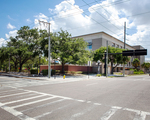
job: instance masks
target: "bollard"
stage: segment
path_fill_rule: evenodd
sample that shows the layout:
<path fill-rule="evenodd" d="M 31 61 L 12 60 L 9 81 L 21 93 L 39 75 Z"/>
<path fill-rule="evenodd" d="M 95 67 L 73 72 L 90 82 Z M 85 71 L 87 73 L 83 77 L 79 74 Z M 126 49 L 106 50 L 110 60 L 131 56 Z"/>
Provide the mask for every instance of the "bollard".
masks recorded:
<path fill-rule="evenodd" d="M 65 75 L 64 73 L 63 79 L 65 79 Z"/>

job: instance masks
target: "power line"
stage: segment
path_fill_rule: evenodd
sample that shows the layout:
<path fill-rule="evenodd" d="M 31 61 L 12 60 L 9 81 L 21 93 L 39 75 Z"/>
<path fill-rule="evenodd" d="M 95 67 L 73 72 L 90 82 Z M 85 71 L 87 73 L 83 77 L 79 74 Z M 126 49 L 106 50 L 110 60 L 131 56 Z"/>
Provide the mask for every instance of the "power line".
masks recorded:
<path fill-rule="evenodd" d="M 120 30 L 119 28 L 114 25 L 109 21 L 108 20 L 107 18 L 106 18 L 94 9 L 92 7 L 91 9 L 93 10 L 99 15 L 105 19 L 109 22 L 115 27 Z M 81 0 L 85 3 L 90 7 L 90 5 L 88 4 L 83 0 Z"/>
<path fill-rule="evenodd" d="M 96 20 L 91 17 L 89 17 L 86 13 L 82 13 L 84 14 L 90 18 L 94 21 L 108 30 L 115 34 L 117 33 L 115 33 L 111 30 L 106 27 L 100 23 L 96 21 Z M 66 0 L 70 5 L 77 9 L 79 8 L 77 8 L 70 3 Z"/>

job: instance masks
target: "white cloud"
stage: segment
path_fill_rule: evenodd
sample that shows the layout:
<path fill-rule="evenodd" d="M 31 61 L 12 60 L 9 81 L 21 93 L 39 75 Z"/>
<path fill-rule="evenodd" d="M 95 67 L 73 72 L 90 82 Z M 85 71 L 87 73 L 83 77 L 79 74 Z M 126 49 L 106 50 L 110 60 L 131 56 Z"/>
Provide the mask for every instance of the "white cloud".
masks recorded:
<path fill-rule="evenodd" d="M 0 47 L 4 45 L 6 42 L 4 38 L 0 38 Z"/>
<path fill-rule="evenodd" d="M 16 20 L 12 18 L 8 15 L 8 18 L 11 20 L 16 21 Z"/>
<path fill-rule="evenodd" d="M 15 31 L 10 31 L 9 34 L 5 34 L 6 38 L 9 39 L 11 37 L 15 37 L 17 34 L 17 30 L 13 30 Z"/>
<path fill-rule="evenodd" d="M 147 55 L 146 59 L 150 58 L 150 51 L 148 48 L 150 45 L 147 43 L 150 43 L 149 37 L 150 35 L 150 20 L 149 22 L 150 16 L 150 0 L 142 0 L 144 1 L 136 0 L 128 0 L 120 2 L 117 1 L 119 0 L 104 0 L 98 3 L 93 4 L 89 7 L 90 6 L 86 6 L 88 11 L 86 11 L 81 8 L 77 5 L 75 4 L 75 0 L 67 0 L 69 1 L 63 0 L 60 4 L 56 5 L 54 9 L 49 8 L 50 13 L 56 15 L 48 19 L 48 17 L 42 13 L 38 15 L 36 15 L 35 24 L 36 27 L 40 28 L 38 21 L 38 19 L 51 23 L 51 31 L 59 31 L 61 27 L 64 30 L 66 30 L 74 36 L 76 36 L 86 34 L 103 31 L 121 40 L 123 40 L 124 32 L 124 22 L 126 22 L 127 30 L 127 39 L 128 39 L 127 43 L 131 45 L 142 45 L 143 47 L 148 49 L 148 55 Z M 40 27 L 44 30 L 44 25 Z M 136 29 L 134 30 L 129 30 L 131 29 Z"/>
<path fill-rule="evenodd" d="M 9 23 L 8 23 L 7 28 L 9 29 L 13 29 L 17 27 L 14 26 Z"/>
<path fill-rule="evenodd" d="M 30 23 L 32 21 L 29 19 L 29 18 L 25 20 Z"/>
<path fill-rule="evenodd" d="M 47 20 L 48 20 L 48 17 L 42 13 L 39 13 L 39 15 L 33 16 L 37 18 L 35 19 L 44 20 L 42 19 Z"/>

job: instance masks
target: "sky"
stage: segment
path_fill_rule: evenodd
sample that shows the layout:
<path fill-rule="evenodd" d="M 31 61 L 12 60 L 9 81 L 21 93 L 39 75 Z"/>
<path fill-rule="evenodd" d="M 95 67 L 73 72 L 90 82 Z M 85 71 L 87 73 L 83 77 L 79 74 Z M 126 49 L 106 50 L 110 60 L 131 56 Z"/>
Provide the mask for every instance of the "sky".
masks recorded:
<path fill-rule="evenodd" d="M 28 26 L 31 28 L 46 29 L 49 27 L 43 24 L 39 24 L 38 20 L 52 23 L 51 24 L 51 32 L 58 32 L 61 28 L 68 31 L 73 37 L 76 36 L 93 33 L 103 31 L 117 38 L 122 41 L 124 40 L 124 22 L 126 22 L 126 43 L 130 45 L 140 45 L 147 49 L 147 56 L 145 56 L 146 60 L 150 60 L 150 4 L 150 0 L 5 0 L 1 0 L 0 3 L 0 46 L 5 45 L 10 36 L 15 37 L 17 34 L 17 30 L 24 26 Z"/>

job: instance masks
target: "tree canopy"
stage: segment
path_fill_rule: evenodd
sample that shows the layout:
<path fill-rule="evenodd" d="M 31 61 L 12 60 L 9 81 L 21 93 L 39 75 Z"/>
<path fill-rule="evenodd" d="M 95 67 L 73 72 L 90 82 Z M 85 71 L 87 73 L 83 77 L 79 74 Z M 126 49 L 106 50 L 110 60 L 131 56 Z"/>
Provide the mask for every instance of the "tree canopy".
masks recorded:
<path fill-rule="evenodd" d="M 136 70 L 139 65 L 140 67 L 140 62 L 138 58 L 135 58 L 132 62 L 132 66 L 136 67 L 135 68 Z"/>
<path fill-rule="evenodd" d="M 21 73 L 22 67 L 22 65 L 26 63 L 26 62 L 32 58 L 33 58 L 38 55 L 40 51 L 39 46 L 40 45 L 38 40 L 39 38 L 39 36 L 38 29 L 31 29 L 27 26 L 23 26 L 25 27 L 21 27 L 19 31 L 18 29 L 17 36 L 13 38 L 14 37 L 10 37 L 10 41 L 8 41 L 6 46 L 2 48 L 1 53 L 5 48 L 5 50 L 2 54 L 1 56 L 5 56 L 4 58 L 5 60 L 9 58 L 10 56 L 10 60 L 14 63 L 13 64 L 16 72 L 17 68 L 17 67 L 19 63 L 19 70 Z"/>
<path fill-rule="evenodd" d="M 75 64 L 86 64 L 88 60 L 92 59 L 92 53 L 90 51 L 86 50 L 87 44 L 82 38 L 73 38 L 72 39 L 71 34 L 70 35 L 67 31 L 63 31 L 62 29 L 57 33 L 52 33 L 51 36 L 51 55 L 53 59 L 55 59 L 60 58 L 60 59 L 62 66 L 62 72 L 64 72 L 64 66 L 66 63 Z M 41 48 L 43 51 L 45 56 L 49 55 L 48 54 L 48 42 L 47 42 L 48 37 L 47 39 L 43 39 L 41 42 Z M 44 34 L 43 36 L 45 37 Z"/>
<path fill-rule="evenodd" d="M 120 64 L 126 64 L 130 59 L 130 58 L 126 56 L 122 56 L 122 54 L 108 54 L 108 63 L 111 63 L 111 69 L 112 67 L 111 74 L 113 74 L 113 69 L 115 68 Z M 98 62 L 96 61 L 100 60 L 103 64 L 105 61 L 105 55 L 106 47 L 103 46 L 99 48 L 100 49 L 95 50 L 94 59 L 93 57 L 94 61 Z M 108 46 L 108 53 L 123 53 L 121 52 L 125 50 L 124 49 L 112 47 L 110 46 Z M 113 65 L 113 64 L 116 64 L 114 68 Z"/>

